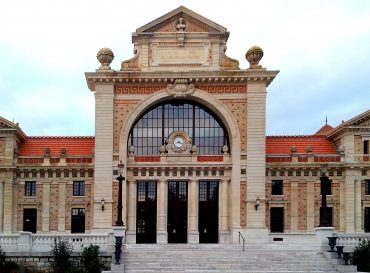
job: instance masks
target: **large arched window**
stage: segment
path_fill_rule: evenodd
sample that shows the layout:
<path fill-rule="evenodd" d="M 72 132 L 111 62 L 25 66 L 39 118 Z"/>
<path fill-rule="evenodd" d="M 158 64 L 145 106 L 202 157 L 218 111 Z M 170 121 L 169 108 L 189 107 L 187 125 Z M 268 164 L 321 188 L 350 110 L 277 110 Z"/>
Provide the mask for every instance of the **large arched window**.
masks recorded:
<path fill-rule="evenodd" d="M 213 155 L 222 153 L 222 148 L 225 144 L 229 145 L 227 132 L 221 121 L 207 108 L 199 104 L 190 101 L 182 100 L 173 100 L 156 105 L 144 113 L 136 122 L 130 132 L 128 144 L 134 146 L 136 155 L 155 155 L 159 154 L 160 145 L 164 145 L 170 134 L 176 131 L 185 131 L 189 136 L 193 145 L 197 146 L 199 154 L 206 154 Z"/>

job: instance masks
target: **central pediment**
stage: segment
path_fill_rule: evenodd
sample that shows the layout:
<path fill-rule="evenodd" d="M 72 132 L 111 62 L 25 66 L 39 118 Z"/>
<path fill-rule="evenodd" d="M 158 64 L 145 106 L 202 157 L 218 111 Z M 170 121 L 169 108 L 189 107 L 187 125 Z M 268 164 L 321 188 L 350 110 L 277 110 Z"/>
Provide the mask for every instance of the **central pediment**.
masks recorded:
<path fill-rule="evenodd" d="M 179 32 L 180 31 L 187 32 L 211 33 L 215 34 L 218 33 L 228 35 L 227 29 L 224 27 L 194 12 L 190 10 L 183 6 L 180 7 L 137 29 L 136 32 L 137 36 L 143 33 L 149 34 L 147 33 Z"/>
<path fill-rule="evenodd" d="M 239 70 L 239 62 L 225 55 L 227 41 L 229 34 L 226 28 L 182 6 L 160 17 L 137 29 L 132 35 L 135 55 L 132 59 L 122 62 L 121 67 L 121 71 L 141 71 L 145 72 L 164 71 L 180 72 L 192 70 L 210 71 L 221 70 Z"/>

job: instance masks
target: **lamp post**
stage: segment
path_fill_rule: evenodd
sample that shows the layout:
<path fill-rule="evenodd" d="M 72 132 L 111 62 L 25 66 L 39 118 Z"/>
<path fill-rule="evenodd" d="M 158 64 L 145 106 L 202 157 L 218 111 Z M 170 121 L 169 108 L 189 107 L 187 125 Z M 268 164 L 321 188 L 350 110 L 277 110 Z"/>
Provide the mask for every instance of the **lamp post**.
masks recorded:
<path fill-rule="evenodd" d="M 124 226 L 122 218 L 122 183 L 125 179 L 125 177 L 121 175 L 123 174 L 124 165 L 121 160 L 118 165 L 118 169 L 119 175 L 116 179 L 118 180 L 119 184 L 118 195 L 117 216 L 116 227 L 122 227 Z M 123 236 L 115 236 L 115 260 L 116 260 L 115 264 L 119 265 L 120 263 L 121 256 L 122 250 L 121 251 L 122 246 L 122 242 Z"/>
<path fill-rule="evenodd" d="M 321 176 L 320 176 L 322 201 L 321 208 L 322 215 L 320 218 L 320 227 L 327 227 L 329 226 L 327 208 L 327 199 L 328 185 L 330 184 L 330 180 L 329 179 L 326 175 L 326 168 L 325 166 L 321 166 Z"/>

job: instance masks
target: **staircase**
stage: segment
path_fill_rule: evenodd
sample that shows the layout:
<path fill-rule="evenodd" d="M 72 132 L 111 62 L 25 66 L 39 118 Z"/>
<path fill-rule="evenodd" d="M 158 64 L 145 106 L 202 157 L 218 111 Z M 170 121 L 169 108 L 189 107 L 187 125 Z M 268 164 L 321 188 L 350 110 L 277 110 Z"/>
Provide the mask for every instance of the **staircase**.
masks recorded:
<path fill-rule="evenodd" d="M 236 272 L 257 273 L 268 273 L 272 272 L 289 273 L 299 273 L 303 272 L 320 273 L 338 273 L 321 252 L 319 252 L 312 247 L 305 246 L 303 247 L 271 244 L 258 246 L 246 246 L 244 253 L 239 245 L 201 245 L 179 244 L 170 244 L 168 245 L 127 245 L 123 253 L 125 268 L 125 273 L 174 272 L 172 273 L 189 272 L 216 273 L 223 272 L 232 273 Z"/>

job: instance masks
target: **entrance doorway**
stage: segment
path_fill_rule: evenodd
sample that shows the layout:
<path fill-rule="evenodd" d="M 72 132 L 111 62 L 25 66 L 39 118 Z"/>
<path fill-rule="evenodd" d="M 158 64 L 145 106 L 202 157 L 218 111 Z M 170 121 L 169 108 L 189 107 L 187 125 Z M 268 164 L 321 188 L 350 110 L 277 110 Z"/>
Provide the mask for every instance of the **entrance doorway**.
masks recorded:
<path fill-rule="evenodd" d="M 187 243 L 187 198 L 187 181 L 169 181 L 168 184 L 168 229 L 167 227 L 168 235 L 168 243 Z"/>
<path fill-rule="evenodd" d="M 273 232 L 284 232 L 284 208 L 282 207 L 272 207 L 270 210 L 270 231 Z"/>
<path fill-rule="evenodd" d="M 365 207 L 364 218 L 364 231 L 366 232 L 370 232 L 370 207 Z"/>
<path fill-rule="evenodd" d="M 218 243 L 218 181 L 200 181 L 199 184 L 199 243 Z"/>
<path fill-rule="evenodd" d="M 137 184 L 137 211 L 136 234 L 136 243 L 156 243 L 156 229 L 157 207 L 157 186 L 156 182 L 152 181 L 138 181 Z"/>
<path fill-rule="evenodd" d="M 27 231 L 29 232 L 36 233 L 37 225 L 37 209 L 35 208 L 28 208 L 23 210 L 23 231 Z"/>
<path fill-rule="evenodd" d="M 71 233 L 85 233 L 85 209 L 83 208 L 72 208 L 72 214 L 71 229 Z"/>

